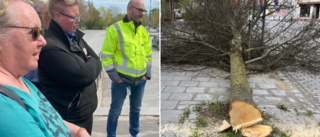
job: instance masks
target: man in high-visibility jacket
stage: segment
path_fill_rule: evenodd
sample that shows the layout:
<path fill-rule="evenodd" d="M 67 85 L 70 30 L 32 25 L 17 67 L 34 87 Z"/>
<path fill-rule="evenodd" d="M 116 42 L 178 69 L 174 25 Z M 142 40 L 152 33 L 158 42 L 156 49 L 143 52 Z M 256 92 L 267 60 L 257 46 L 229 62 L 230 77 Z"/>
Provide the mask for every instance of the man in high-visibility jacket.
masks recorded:
<path fill-rule="evenodd" d="M 101 52 L 103 66 L 112 81 L 111 91 L 112 99 L 108 116 L 107 129 L 108 137 L 115 137 L 118 119 L 119 115 L 120 117 L 122 107 L 127 94 L 129 94 L 130 102 L 130 126 L 129 131 L 132 137 L 139 136 L 139 121 L 142 98 L 143 97 L 146 80 L 150 80 L 151 76 L 152 50 L 149 33 L 148 34 L 141 24 L 144 15 L 146 11 L 145 6 L 142 0 L 130 0 L 127 7 L 127 15 L 120 21 L 110 26 L 107 30 L 106 37 L 103 44 Z"/>

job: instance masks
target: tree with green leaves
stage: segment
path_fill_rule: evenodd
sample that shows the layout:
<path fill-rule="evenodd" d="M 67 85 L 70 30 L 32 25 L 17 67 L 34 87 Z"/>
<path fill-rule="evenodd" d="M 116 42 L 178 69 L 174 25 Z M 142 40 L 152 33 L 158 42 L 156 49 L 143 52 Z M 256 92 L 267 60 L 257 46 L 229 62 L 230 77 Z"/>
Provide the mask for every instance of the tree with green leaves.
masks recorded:
<path fill-rule="evenodd" d="M 110 11 L 107 9 L 106 9 L 102 6 L 100 6 L 100 8 L 98 10 L 100 14 L 101 19 L 99 24 L 101 25 L 100 28 L 102 29 L 106 29 L 107 26 L 112 25 L 110 24 L 111 22 L 112 16 Z"/>

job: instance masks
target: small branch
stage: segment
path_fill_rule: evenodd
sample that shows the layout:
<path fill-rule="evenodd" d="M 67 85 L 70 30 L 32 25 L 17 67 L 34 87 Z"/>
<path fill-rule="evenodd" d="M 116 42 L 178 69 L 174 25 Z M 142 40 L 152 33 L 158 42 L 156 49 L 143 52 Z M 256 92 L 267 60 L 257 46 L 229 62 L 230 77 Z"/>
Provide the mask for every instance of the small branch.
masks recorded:
<path fill-rule="evenodd" d="M 261 56 L 251 60 L 245 61 L 245 64 L 247 64 L 255 62 L 260 60 L 264 58 L 272 51 L 278 47 L 277 45 L 276 47 L 275 47 L 271 49 L 270 49 Z"/>
<path fill-rule="evenodd" d="M 228 55 L 230 54 L 224 51 L 220 50 L 213 46 L 208 43 L 200 41 L 181 41 L 183 42 L 196 43 L 197 43 L 207 46 L 216 50 L 219 52 L 223 53 L 224 54 Z"/>
<path fill-rule="evenodd" d="M 199 48 L 199 47 L 185 54 L 181 57 L 179 57 L 181 58 L 177 60 L 176 63 L 177 63 L 183 59 L 183 58 L 189 54 L 198 50 Z"/>

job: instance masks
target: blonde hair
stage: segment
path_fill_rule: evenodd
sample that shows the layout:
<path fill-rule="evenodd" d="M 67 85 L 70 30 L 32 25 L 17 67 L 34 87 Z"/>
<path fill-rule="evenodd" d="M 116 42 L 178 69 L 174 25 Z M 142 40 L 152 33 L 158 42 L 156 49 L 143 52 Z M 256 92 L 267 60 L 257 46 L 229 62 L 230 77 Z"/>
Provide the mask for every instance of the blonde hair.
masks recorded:
<path fill-rule="evenodd" d="M 78 0 L 49 0 L 49 15 L 51 19 L 54 19 L 54 16 L 56 12 L 64 12 L 64 9 L 68 6 L 76 5 L 78 4 Z"/>
<path fill-rule="evenodd" d="M 8 6 L 8 1 L 6 0 L 0 0 L 0 15 L 2 15 L 6 10 Z"/>
<path fill-rule="evenodd" d="M 9 9 L 8 11 L 9 4 L 13 0 L 0 0 L 0 41 L 2 41 L 7 38 L 7 36 L 10 32 L 8 30 L 7 26 L 14 24 L 15 22 L 11 17 L 10 19 L 10 15 L 12 15 L 12 14 Z"/>
<path fill-rule="evenodd" d="M 18 1 L 27 3 L 27 4 L 31 5 L 29 1 L 23 0 L 0 0 L 0 42 L 5 40 L 11 32 L 11 29 L 8 29 L 8 26 L 11 26 L 20 23 L 22 19 L 18 19 L 14 18 L 15 13 L 14 15 L 15 10 L 12 8 L 10 8 L 13 3 Z"/>

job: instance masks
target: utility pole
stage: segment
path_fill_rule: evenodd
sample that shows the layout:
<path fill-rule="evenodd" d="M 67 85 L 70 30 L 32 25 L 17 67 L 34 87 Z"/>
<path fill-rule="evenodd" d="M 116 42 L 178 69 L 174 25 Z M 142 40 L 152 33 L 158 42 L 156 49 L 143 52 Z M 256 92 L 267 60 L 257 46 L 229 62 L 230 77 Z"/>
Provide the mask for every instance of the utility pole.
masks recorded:
<path fill-rule="evenodd" d="M 262 22 L 262 31 L 261 42 L 261 46 L 264 46 L 264 35 L 265 21 L 266 7 L 267 5 L 266 0 L 264 0 L 264 4 L 262 5 L 265 5 L 260 8 L 263 9 Z"/>

